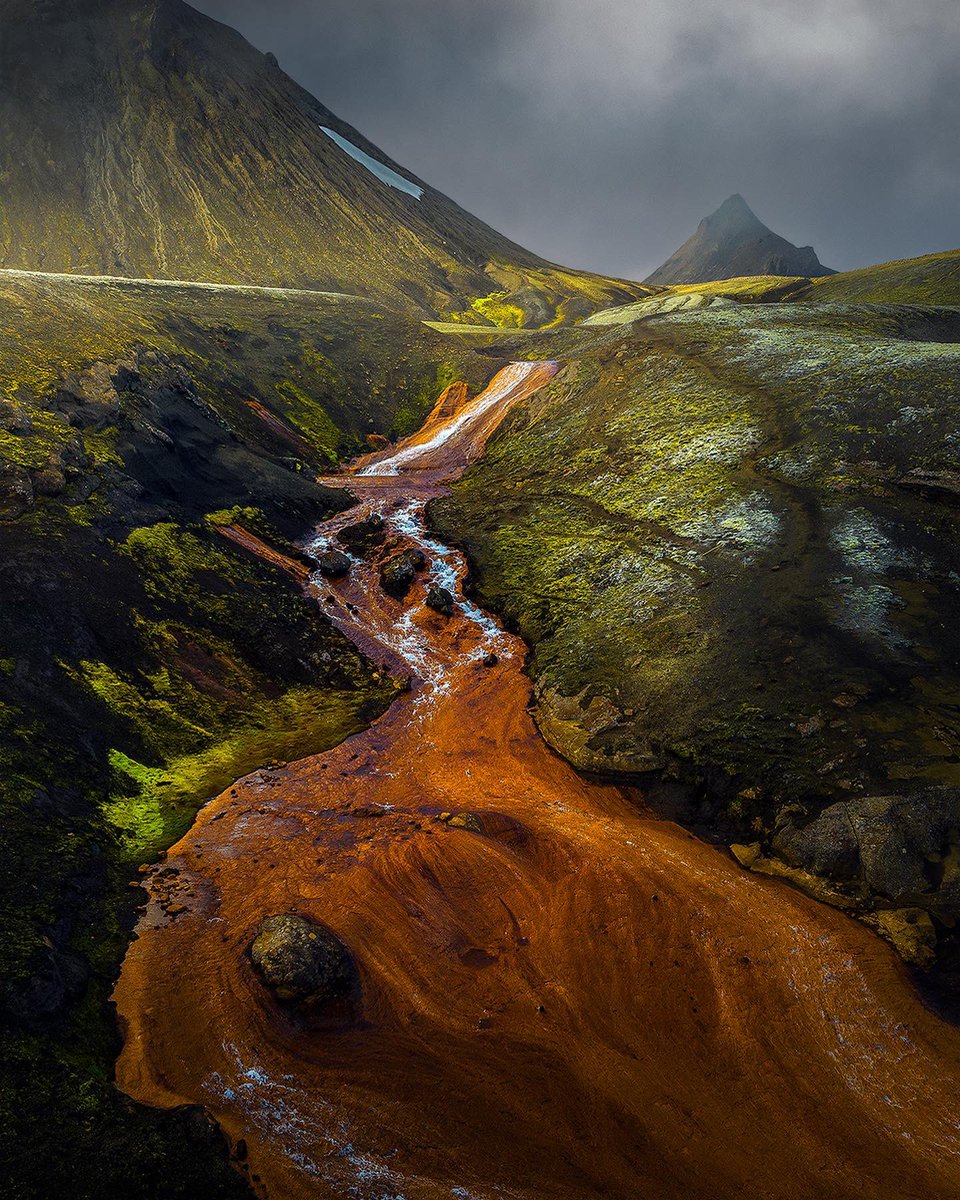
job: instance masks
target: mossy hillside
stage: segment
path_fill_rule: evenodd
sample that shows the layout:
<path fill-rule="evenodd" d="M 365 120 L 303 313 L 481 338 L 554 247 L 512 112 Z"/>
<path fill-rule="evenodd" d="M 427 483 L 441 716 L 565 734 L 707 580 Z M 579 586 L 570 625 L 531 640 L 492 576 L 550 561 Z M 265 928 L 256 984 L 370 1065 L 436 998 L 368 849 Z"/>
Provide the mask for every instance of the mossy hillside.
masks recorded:
<path fill-rule="evenodd" d="M 834 302 L 960 306 L 960 249 L 907 260 L 898 260 L 813 281 L 798 298 L 819 303 Z"/>
<path fill-rule="evenodd" d="M 0 454 L 17 461 L 27 455 L 32 467 L 71 436 L 69 428 L 37 402 L 100 362 L 114 369 L 145 348 L 174 359 L 188 371 L 203 402 L 239 436 L 291 456 L 308 448 L 307 457 L 323 467 L 360 449 L 366 433 L 403 434 L 430 410 L 438 380 L 457 375 L 477 387 L 485 381 L 485 363 L 419 323 L 366 300 L 313 293 L 84 281 L 0 272 L 0 396 L 15 406 L 22 397 L 33 427 L 28 438 L 0 430 Z M 255 401 L 300 439 L 300 446 L 266 423 L 249 402 Z M 393 418 L 403 408 L 398 428 Z"/>
<path fill-rule="evenodd" d="M 442 323 L 491 326 L 501 329 L 551 329 L 573 324 L 593 313 L 645 298 L 654 290 L 640 284 L 547 265 L 519 270 L 505 261 L 493 261 L 486 266 L 487 274 L 501 286 L 496 290 L 471 297 L 467 307 L 448 310 Z"/>
<path fill-rule="evenodd" d="M 431 511 L 443 532 L 466 545 L 483 600 L 506 614 L 531 644 L 540 726 L 553 744 L 583 768 L 627 773 L 653 771 L 684 783 L 682 816 L 716 833 L 764 838 L 789 804 L 814 812 L 834 798 L 931 782 L 960 782 L 956 607 L 960 562 L 956 509 L 911 485 L 915 472 L 951 472 L 958 464 L 960 331 L 955 314 L 933 310 L 828 306 L 735 305 L 657 317 L 634 327 L 590 330 L 500 347 L 500 351 L 559 358 L 567 365 L 548 391 L 524 405 L 494 438 L 484 459 Z"/>
<path fill-rule="evenodd" d="M 1 1115 L 7 1130 L 2 1177 L 16 1181 L 16 1196 L 180 1196 L 237 1194 L 216 1135 L 190 1119 L 140 1111 L 117 1095 L 111 1084 L 116 1038 L 106 1003 L 131 928 L 138 892 L 128 886 L 140 861 L 152 858 L 187 828 L 199 804 L 251 769 L 325 749 L 364 725 L 390 702 L 397 686 L 361 658 L 281 572 L 231 545 L 219 529 L 237 524 L 293 557 L 293 541 L 349 499 L 315 483 L 315 470 L 362 445 L 366 431 L 402 432 L 430 408 L 442 383 L 457 374 L 480 387 L 498 363 L 366 303 L 237 292 L 4 278 L 0 311 L 3 516 L 0 527 L 5 569 L 0 580 L 0 753 L 3 767 L 0 914 L 5 928 Z"/>

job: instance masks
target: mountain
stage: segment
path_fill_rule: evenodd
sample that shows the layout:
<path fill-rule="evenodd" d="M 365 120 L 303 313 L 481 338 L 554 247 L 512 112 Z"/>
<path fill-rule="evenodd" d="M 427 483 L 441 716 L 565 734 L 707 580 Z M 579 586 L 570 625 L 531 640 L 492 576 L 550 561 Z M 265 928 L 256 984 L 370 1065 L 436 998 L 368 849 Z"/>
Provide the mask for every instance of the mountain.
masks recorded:
<path fill-rule="evenodd" d="M 644 282 L 660 286 L 753 276 L 794 276 L 818 277 L 835 273 L 821 264 L 813 247 L 798 247 L 773 232 L 758 219 L 741 195 L 736 194 L 724 202 L 713 214 L 702 221 L 694 235 Z"/>
<path fill-rule="evenodd" d="M 463 312 L 482 323 L 548 323 L 562 302 L 580 298 L 571 316 L 644 293 L 641 287 L 553 270 L 552 266 L 498 233 L 400 166 L 289 78 L 271 55 L 263 55 L 232 30 L 177 0 L 0 0 L 0 181 L 0 266 L 49 272 L 305 287 L 382 298 L 436 315 Z M 472 302 L 494 306 L 494 316 L 472 307 Z"/>

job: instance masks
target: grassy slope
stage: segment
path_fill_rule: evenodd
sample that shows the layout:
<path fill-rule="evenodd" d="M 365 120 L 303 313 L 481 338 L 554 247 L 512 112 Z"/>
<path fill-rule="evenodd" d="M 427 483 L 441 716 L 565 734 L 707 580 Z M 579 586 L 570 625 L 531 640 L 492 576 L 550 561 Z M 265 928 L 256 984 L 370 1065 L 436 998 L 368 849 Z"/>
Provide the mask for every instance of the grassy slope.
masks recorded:
<path fill-rule="evenodd" d="M 932 304 L 960 306 L 960 249 L 913 259 L 886 263 L 814 281 L 799 298 L 816 302 L 830 301 L 887 304 Z"/>
<path fill-rule="evenodd" d="M 493 367 L 460 345 L 367 302 L 133 285 L 100 285 L 0 276 L 0 692 L 2 790 L 3 1060 L 0 1108 L 9 1196 L 159 1197 L 236 1194 L 240 1189 L 220 1157 L 219 1138 L 191 1116 L 162 1117 L 133 1107 L 111 1085 L 115 1038 L 106 1004 L 138 897 L 127 885 L 141 860 L 152 858 L 187 827 L 198 804 L 240 775 L 275 758 L 294 758 L 336 743 L 384 708 L 395 692 L 278 572 L 229 545 L 217 528 L 233 520 L 282 549 L 344 500 L 313 483 L 313 472 L 358 449 L 366 432 L 403 433 L 419 424 L 443 384 L 458 376 L 480 385 Z"/>
<path fill-rule="evenodd" d="M 567 364 L 549 391 L 520 410 L 492 443 L 485 458 L 433 512 L 442 530 L 467 546 L 483 599 L 516 624 L 532 646 L 538 720 L 549 741 L 584 769 L 661 772 L 661 802 L 700 828 L 732 838 L 765 839 L 793 804 L 812 815 L 832 800 L 938 782 L 959 784 L 960 642 L 952 615 L 960 601 L 960 551 L 955 508 L 902 482 L 918 469 L 946 475 L 959 468 L 960 322 L 950 311 L 767 304 L 710 308 L 516 344 L 523 357 L 556 356 Z"/>

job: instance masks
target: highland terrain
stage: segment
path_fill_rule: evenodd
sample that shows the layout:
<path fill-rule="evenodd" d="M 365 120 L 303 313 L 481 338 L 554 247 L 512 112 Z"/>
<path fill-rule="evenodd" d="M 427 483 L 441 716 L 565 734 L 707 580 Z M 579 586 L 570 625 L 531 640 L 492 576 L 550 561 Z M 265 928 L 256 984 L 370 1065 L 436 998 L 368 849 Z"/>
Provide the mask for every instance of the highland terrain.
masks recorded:
<path fill-rule="evenodd" d="M 386 156 L 235 33 L 177 0 L 0 0 L 0 683 L 3 1177 L 9 1197 L 365 1196 L 737 1196 L 754 1186 L 757 1155 L 770 1165 L 770 1197 L 953 1197 L 960 1184 L 954 1101 L 960 1062 L 960 642 L 954 615 L 960 602 L 960 250 L 838 274 L 769 230 L 734 196 L 644 284 L 568 270 L 513 244 Z"/>

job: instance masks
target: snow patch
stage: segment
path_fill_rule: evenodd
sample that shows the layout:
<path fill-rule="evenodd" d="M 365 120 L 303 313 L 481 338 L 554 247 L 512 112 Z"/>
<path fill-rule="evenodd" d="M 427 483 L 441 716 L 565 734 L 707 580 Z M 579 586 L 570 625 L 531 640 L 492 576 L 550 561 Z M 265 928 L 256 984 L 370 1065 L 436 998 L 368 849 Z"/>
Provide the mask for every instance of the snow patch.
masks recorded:
<path fill-rule="evenodd" d="M 424 189 L 408 180 L 395 171 L 364 152 L 333 130 L 324 126 L 320 126 L 322 132 L 328 136 L 337 146 L 381 181 L 394 189 L 404 192 L 417 200 L 421 200 L 424 193 Z"/>

